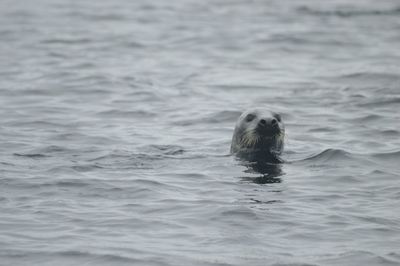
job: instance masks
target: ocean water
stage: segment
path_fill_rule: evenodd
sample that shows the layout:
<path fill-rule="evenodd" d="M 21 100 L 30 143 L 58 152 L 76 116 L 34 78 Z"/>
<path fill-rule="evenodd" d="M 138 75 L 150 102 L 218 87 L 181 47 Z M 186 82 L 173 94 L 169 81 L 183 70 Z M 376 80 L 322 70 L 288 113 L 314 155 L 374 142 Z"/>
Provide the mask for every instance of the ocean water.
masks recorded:
<path fill-rule="evenodd" d="M 396 1 L 320 1 L 218 0 L 130 1 L 48 0 L 22 1 L 0 0 L 0 265 L 238 265 L 341 265 L 400 265 L 400 3 Z M 286 126 L 285 164 L 265 169 L 251 168 L 228 154 L 235 121 L 242 111 L 253 106 L 262 106 L 281 113 Z"/>

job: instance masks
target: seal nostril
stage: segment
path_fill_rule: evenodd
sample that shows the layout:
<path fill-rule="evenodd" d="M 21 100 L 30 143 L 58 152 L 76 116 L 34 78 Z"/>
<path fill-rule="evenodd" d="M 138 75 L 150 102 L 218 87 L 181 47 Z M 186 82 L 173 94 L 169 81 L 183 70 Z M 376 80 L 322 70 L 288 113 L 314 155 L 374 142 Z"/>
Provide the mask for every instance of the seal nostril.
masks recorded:
<path fill-rule="evenodd" d="M 271 125 L 275 126 L 277 124 L 277 120 L 276 119 L 272 119 L 271 121 Z"/>
<path fill-rule="evenodd" d="M 266 120 L 262 119 L 258 122 L 262 125 L 266 125 Z"/>

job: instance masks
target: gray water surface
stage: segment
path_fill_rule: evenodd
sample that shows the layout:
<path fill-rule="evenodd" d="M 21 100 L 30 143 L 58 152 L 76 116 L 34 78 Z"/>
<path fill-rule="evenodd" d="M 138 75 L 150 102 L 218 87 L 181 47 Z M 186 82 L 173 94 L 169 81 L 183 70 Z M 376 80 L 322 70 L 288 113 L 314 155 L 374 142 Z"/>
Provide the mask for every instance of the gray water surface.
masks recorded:
<path fill-rule="evenodd" d="M 56 0 L 19 1 L 0 0 L 0 265 L 326 265 L 400 265 L 400 5 L 398 1 L 267 1 L 210 0 L 140 1 L 78 1 Z M 262 106 L 281 113 L 286 125 L 285 163 L 272 169 L 267 177 L 228 155 L 234 123 L 242 111 L 252 106 Z"/>

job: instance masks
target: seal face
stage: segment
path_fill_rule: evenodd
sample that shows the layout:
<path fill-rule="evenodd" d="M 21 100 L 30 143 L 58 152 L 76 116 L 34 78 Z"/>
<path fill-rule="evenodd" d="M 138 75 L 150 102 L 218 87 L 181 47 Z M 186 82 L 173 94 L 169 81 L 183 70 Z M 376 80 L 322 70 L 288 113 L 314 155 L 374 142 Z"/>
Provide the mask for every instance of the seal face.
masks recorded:
<path fill-rule="evenodd" d="M 279 162 L 283 161 L 279 157 L 283 150 L 284 144 L 284 139 L 285 131 L 283 122 L 280 115 L 265 109 L 257 108 L 258 109 L 253 109 L 243 112 L 237 121 L 234 132 L 231 145 L 231 153 L 235 154 L 239 157 L 243 158 L 249 161 L 262 161 Z"/>

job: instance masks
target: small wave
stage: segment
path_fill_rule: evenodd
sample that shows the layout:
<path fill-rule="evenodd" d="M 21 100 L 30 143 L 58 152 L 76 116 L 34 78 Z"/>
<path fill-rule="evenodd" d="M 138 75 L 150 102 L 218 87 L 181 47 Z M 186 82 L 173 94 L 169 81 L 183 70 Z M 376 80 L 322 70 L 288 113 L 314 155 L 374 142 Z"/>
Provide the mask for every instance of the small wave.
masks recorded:
<path fill-rule="evenodd" d="M 386 86 L 389 87 L 397 87 L 397 85 L 400 80 L 400 75 L 396 73 L 392 73 L 386 72 L 387 73 L 377 72 L 373 72 L 368 71 L 364 72 L 358 72 L 340 75 L 334 77 L 335 81 L 342 81 L 347 83 L 345 84 L 355 84 L 355 85 L 359 84 L 363 86 L 368 86 L 372 87 L 372 86 L 381 88 Z"/>
<path fill-rule="evenodd" d="M 350 251 L 340 254 L 336 255 L 331 258 L 323 259 L 322 262 L 326 265 L 350 265 L 348 264 L 355 265 L 399 265 L 398 260 L 390 258 L 387 256 L 383 256 L 373 252 L 360 250 L 353 250 L 355 251 Z"/>
<path fill-rule="evenodd" d="M 234 220 L 238 220 L 243 219 L 245 220 L 250 219 L 257 219 L 259 218 L 256 212 L 252 209 L 248 207 L 240 206 L 242 207 L 234 207 L 232 208 L 222 207 L 217 210 L 218 215 L 215 217 L 211 218 L 211 220 L 217 220 L 222 219 L 222 220 L 234 218 Z"/>
<path fill-rule="evenodd" d="M 146 261 L 134 258 L 119 255 L 115 254 L 98 254 L 90 252 L 70 250 L 71 251 L 39 252 L 32 252 L 28 251 L 24 252 L 14 251 L 9 251 L 1 256 L 7 260 L 10 260 L 15 262 L 20 265 L 34 265 L 38 264 L 43 265 L 52 265 L 56 262 L 63 264 L 62 261 L 66 262 L 72 260 L 74 261 L 74 265 L 87 265 L 112 264 L 132 265 L 143 264 L 147 263 L 147 265 L 157 265 L 157 263 L 154 263 L 150 260 L 146 260 Z M 26 261 L 30 261 L 30 263 L 20 264 L 22 258 Z M 11 265 L 16 263 L 10 263 Z"/>
<path fill-rule="evenodd" d="M 204 116 L 199 118 L 175 122 L 176 125 L 185 126 L 187 126 L 197 124 L 218 124 L 226 122 L 232 122 L 234 121 L 240 116 L 241 112 L 239 111 L 221 111 L 219 112 L 215 112 L 207 114 Z"/>
<path fill-rule="evenodd" d="M 371 10 L 365 9 L 365 10 L 349 8 L 336 9 L 332 10 L 320 10 L 314 9 L 306 6 L 302 6 L 297 8 L 297 11 L 301 13 L 306 14 L 320 16 L 334 16 L 346 18 L 348 17 L 367 16 L 387 16 L 389 15 L 393 16 L 398 15 L 400 14 L 400 7 L 395 7 L 391 9 Z"/>
<path fill-rule="evenodd" d="M 305 159 L 302 160 L 304 161 L 308 160 L 317 161 L 324 161 L 342 159 L 351 158 L 351 154 L 341 149 L 327 149 L 317 154 L 312 156 Z"/>
<path fill-rule="evenodd" d="M 371 122 L 379 120 L 383 118 L 381 115 L 375 114 L 367 114 L 365 115 L 364 115 L 360 117 L 358 117 L 354 119 L 351 119 L 355 122 L 364 123 Z"/>
<path fill-rule="evenodd" d="M 110 110 L 104 111 L 97 113 L 97 115 L 102 117 L 117 118 L 147 118 L 154 117 L 157 115 L 156 114 L 152 112 L 142 111 L 125 111 L 118 109 L 114 109 Z"/>
<path fill-rule="evenodd" d="M 355 72 L 353 73 L 341 75 L 342 78 L 360 78 L 360 77 L 364 78 L 368 77 L 369 78 L 392 78 L 399 79 L 400 77 L 398 74 L 388 73 L 370 72 Z"/>
<path fill-rule="evenodd" d="M 358 104 L 358 106 L 363 107 L 385 107 L 389 105 L 394 104 L 395 105 L 400 104 L 400 97 L 383 97 L 381 98 L 374 98 L 367 102 L 362 103 Z"/>
<path fill-rule="evenodd" d="M 71 167 L 74 170 L 80 172 L 88 172 L 92 171 L 96 169 L 100 169 L 105 168 L 101 166 L 96 164 L 81 164 L 79 165 L 75 165 Z"/>
<path fill-rule="evenodd" d="M 77 44 L 81 45 L 82 44 L 86 44 L 91 42 L 94 41 L 88 38 L 53 38 L 51 39 L 47 39 L 42 41 L 42 43 L 47 44 L 66 44 L 70 45 L 73 44 Z"/>
<path fill-rule="evenodd" d="M 336 132 L 337 130 L 336 128 L 327 126 L 323 126 L 325 127 L 318 127 L 309 129 L 308 132 L 312 133 L 314 132 L 318 133 L 321 132 L 325 133 L 326 132 Z"/>
<path fill-rule="evenodd" d="M 340 163 L 341 167 L 342 166 L 367 165 L 372 166 L 378 163 L 386 166 L 390 168 L 400 160 L 400 151 L 396 151 L 383 153 L 367 153 L 363 154 L 353 153 L 340 149 L 325 149 L 325 150 L 316 154 L 300 160 L 296 161 L 292 161 L 292 163 L 300 163 L 302 162 L 313 165 L 323 165 L 330 164 L 332 165 Z"/>
<path fill-rule="evenodd" d="M 147 146 L 140 147 L 139 150 L 134 152 L 122 150 L 116 150 L 96 157 L 88 160 L 88 162 L 92 162 L 92 164 L 75 166 L 74 170 L 83 171 L 90 170 L 94 168 L 107 168 L 130 169 L 153 169 L 163 167 L 168 163 L 166 159 L 182 158 L 182 154 L 186 152 L 183 147 L 176 145 L 145 145 Z"/>
<path fill-rule="evenodd" d="M 292 163 L 301 163 L 301 162 L 309 164 L 313 166 L 318 165 L 330 165 L 334 166 L 340 164 L 341 166 L 348 165 L 352 165 L 361 163 L 365 163 L 367 159 L 360 155 L 351 153 L 342 149 L 333 149 L 329 148 L 331 149 L 326 149 L 318 153 L 297 161 L 293 161 Z"/>
<path fill-rule="evenodd" d="M 389 160 L 400 161 L 400 149 L 399 151 L 395 151 L 386 153 L 378 153 L 372 154 L 372 157 L 380 159 Z"/>
<path fill-rule="evenodd" d="M 302 263 L 298 263 L 294 262 L 292 263 L 282 263 L 272 264 L 272 266 L 320 266 L 320 264 L 316 264 Z"/>
<path fill-rule="evenodd" d="M 45 183 L 42 185 L 53 185 L 59 187 L 77 187 L 81 188 L 83 187 L 87 187 L 91 186 L 95 184 L 98 185 L 99 181 L 100 180 L 94 180 L 94 182 L 89 180 L 75 179 L 63 179 L 65 180 L 61 180 L 50 183 Z"/>
<path fill-rule="evenodd" d="M 136 169 L 134 170 L 143 169 L 153 169 L 161 166 L 159 164 L 155 164 L 155 161 L 160 159 L 144 154 L 118 155 L 114 153 L 102 156 L 89 160 L 95 162 L 92 166 L 88 165 L 89 166 L 79 167 L 74 169 L 74 170 L 86 172 L 90 169 L 100 168 L 109 169 Z"/>
<path fill-rule="evenodd" d="M 33 158 L 37 159 L 42 158 L 51 157 L 52 154 L 68 153 L 70 154 L 74 152 L 74 150 L 72 149 L 67 148 L 55 145 L 51 145 L 45 147 L 33 149 L 31 151 L 27 152 L 23 152 L 13 153 L 14 156 Z"/>
<path fill-rule="evenodd" d="M 74 17 L 78 19 L 83 19 L 91 22 L 94 21 L 123 21 L 128 19 L 127 15 L 123 13 L 119 12 L 109 12 L 105 13 L 93 12 L 86 12 L 83 10 L 73 10 L 75 11 L 70 11 L 68 14 L 69 16 Z"/>
<path fill-rule="evenodd" d="M 392 129 L 394 130 L 384 130 L 380 132 L 385 136 L 389 137 L 393 137 L 397 136 L 397 138 L 400 134 L 400 131 L 396 130 Z"/>
<path fill-rule="evenodd" d="M 36 159 L 37 157 L 37 159 L 41 158 L 50 157 L 50 156 L 43 154 L 38 153 L 34 153 L 28 154 L 30 153 L 25 154 L 21 153 L 16 153 L 12 154 L 15 156 L 26 157 Z"/>
<path fill-rule="evenodd" d="M 184 153 L 185 151 L 183 147 L 176 145 L 149 145 L 148 148 L 149 150 L 158 151 L 165 155 L 179 155 Z"/>
<path fill-rule="evenodd" d="M 221 112 L 216 112 L 209 115 L 204 119 L 205 122 L 214 123 L 218 123 L 234 121 L 237 119 L 240 114 L 240 112 L 238 111 L 219 111 Z"/>

